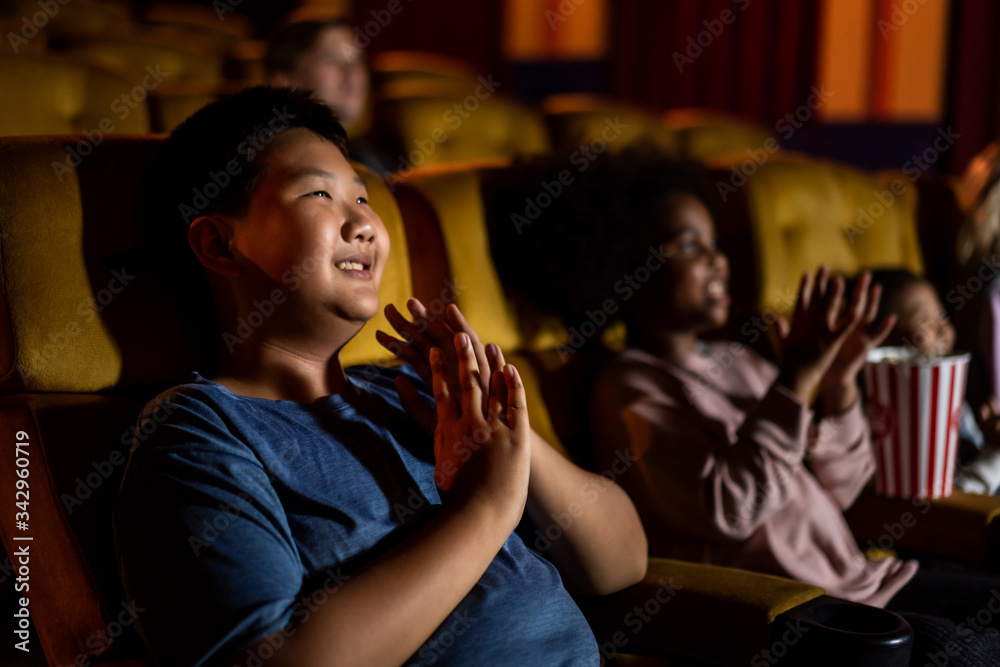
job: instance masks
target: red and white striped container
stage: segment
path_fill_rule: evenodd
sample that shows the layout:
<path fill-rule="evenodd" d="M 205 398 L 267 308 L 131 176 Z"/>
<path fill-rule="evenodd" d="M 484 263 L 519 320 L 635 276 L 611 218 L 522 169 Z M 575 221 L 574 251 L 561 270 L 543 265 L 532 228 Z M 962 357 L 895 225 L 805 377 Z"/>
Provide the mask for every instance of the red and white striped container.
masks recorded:
<path fill-rule="evenodd" d="M 873 350 L 868 356 L 864 369 L 870 425 L 876 463 L 876 492 L 884 496 L 898 498 L 939 498 L 951 495 L 957 452 L 959 418 L 963 400 L 970 354 L 960 354 L 928 359 L 910 348 L 884 347 Z"/>

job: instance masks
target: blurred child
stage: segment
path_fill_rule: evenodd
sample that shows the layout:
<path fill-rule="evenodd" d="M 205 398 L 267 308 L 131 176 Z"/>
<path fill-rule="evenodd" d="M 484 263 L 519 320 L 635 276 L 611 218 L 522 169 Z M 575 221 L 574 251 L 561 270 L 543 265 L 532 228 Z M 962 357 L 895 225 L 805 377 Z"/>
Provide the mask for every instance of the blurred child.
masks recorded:
<path fill-rule="evenodd" d="M 932 355 L 948 355 L 954 350 L 955 332 L 933 286 L 925 280 L 918 278 L 906 270 L 884 270 L 872 271 L 872 281 L 882 286 L 882 299 L 879 311 L 879 319 L 892 315 L 896 317 L 896 324 L 885 340 L 884 345 L 911 347 Z M 996 493 L 1000 485 L 1000 448 L 993 442 L 985 443 L 984 434 L 969 403 L 965 400 L 962 407 L 959 432 L 960 440 L 955 485 L 966 492 L 984 494 Z M 989 426 L 995 422 L 994 411 L 988 406 L 984 406 L 979 417 Z M 985 432 L 995 437 L 997 431 L 994 425 Z"/>
<path fill-rule="evenodd" d="M 182 665 L 464 665 L 598 665 L 600 655 L 592 632 L 562 583 L 586 594 L 605 594 L 637 582 L 646 570 L 646 542 L 633 507 L 618 486 L 602 484 L 601 502 L 583 502 L 588 487 L 604 480 L 573 465 L 529 429 L 520 377 L 496 346 L 484 347 L 455 307 L 426 327 L 423 305 L 411 299 L 412 323 L 388 307 L 393 325 L 415 343 L 403 345 L 418 371 L 378 367 L 342 368 L 338 352 L 379 309 L 379 285 L 391 251 L 385 226 L 369 205 L 365 185 L 346 158 L 344 132 L 328 108 L 299 91 L 260 87 L 212 103 L 177 128 L 163 147 L 154 179 L 160 216 L 204 268 L 223 332 L 239 322 L 256 322 L 254 330 L 227 347 L 210 379 L 200 374 L 150 403 L 141 418 L 142 436 L 129 460 L 114 517 L 120 572 L 130 601 L 144 610 L 136 624 L 157 664 Z M 545 531 L 558 513 L 577 502 L 583 509 L 550 552 L 554 566 L 527 548 L 513 531 L 524 515 Z M 234 178 L 191 220 L 191 192 L 225 169 Z M 157 410 L 162 401 L 170 403 L 167 419 Z"/>
<path fill-rule="evenodd" d="M 973 405 L 988 405 L 993 415 L 1000 399 L 1000 276 L 997 269 L 1000 264 L 1000 141 L 988 146 L 971 161 L 964 175 L 958 202 L 965 217 L 957 238 L 958 282 L 946 297 L 955 319 L 959 347 L 974 355 L 969 369 L 967 397 Z"/>
<path fill-rule="evenodd" d="M 390 171 L 391 160 L 361 135 L 364 116 L 369 103 L 370 75 L 364 50 L 360 47 L 350 22 L 342 18 L 304 18 L 298 21 L 293 14 L 289 21 L 275 29 L 269 36 L 264 62 L 266 73 L 272 85 L 292 87 L 312 91 L 314 96 L 333 110 L 349 135 L 349 149 L 354 160 L 360 162 L 382 177 Z"/>

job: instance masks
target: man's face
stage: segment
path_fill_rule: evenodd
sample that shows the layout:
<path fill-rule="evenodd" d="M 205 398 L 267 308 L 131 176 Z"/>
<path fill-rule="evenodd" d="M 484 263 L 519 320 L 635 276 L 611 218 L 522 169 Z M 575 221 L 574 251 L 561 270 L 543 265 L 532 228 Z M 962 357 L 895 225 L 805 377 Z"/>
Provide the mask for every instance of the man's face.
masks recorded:
<path fill-rule="evenodd" d="M 378 290 L 389 251 L 389 240 L 383 223 L 368 204 L 365 185 L 338 148 L 309 130 L 296 128 L 278 135 L 262 155 L 263 176 L 253 191 L 246 212 L 234 225 L 231 249 L 240 261 L 271 286 L 277 284 L 299 308 L 295 312 L 297 319 L 326 320 L 332 313 L 337 319 L 363 324 L 377 313 L 379 305 Z"/>
<path fill-rule="evenodd" d="M 369 75 L 362 50 L 355 45 L 352 30 L 345 26 L 326 28 L 320 34 L 313 49 L 301 57 L 295 71 L 288 74 L 289 82 L 295 87 L 313 90 L 316 96 L 336 112 L 345 127 L 352 125 L 364 113 L 369 91 Z"/>

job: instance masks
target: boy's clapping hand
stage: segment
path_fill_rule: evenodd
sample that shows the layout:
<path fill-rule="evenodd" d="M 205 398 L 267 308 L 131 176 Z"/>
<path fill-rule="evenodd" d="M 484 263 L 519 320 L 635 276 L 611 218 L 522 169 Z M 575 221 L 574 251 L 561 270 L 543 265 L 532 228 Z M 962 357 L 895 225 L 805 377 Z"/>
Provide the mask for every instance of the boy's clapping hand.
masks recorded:
<path fill-rule="evenodd" d="M 411 323 L 391 303 L 383 309 L 387 318 L 402 340 L 397 339 L 382 331 L 375 332 L 377 341 L 404 362 L 409 363 L 424 382 L 431 387 L 432 376 L 428 353 L 432 347 L 441 348 L 452 370 L 447 380 L 454 393 L 459 393 L 456 357 L 452 343 L 457 333 L 466 333 L 469 337 L 477 363 L 476 372 L 483 390 L 484 400 L 482 408 L 485 415 L 487 408 L 485 397 L 489 392 L 492 368 L 487 351 L 473 328 L 468 323 L 455 304 L 448 305 L 441 317 L 431 316 L 424 305 L 416 297 L 407 300 L 407 308 L 414 319 Z M 406 406 L 406 399 L 417 394 L 411 387 L 404 387 L 405 396 L 401 395 Z"/>
<path fill-rule="evenodd" d="M 403 340 L 396 339 L 381 331 L 376 334 L 380 343 L 414 368 L 434 392 L 435 409 L 429 409 L 407 378 L 399 377 L 396 383 L 401 402 L 413 416 L 435 434 L 435 480 L 442 491 L 450 489 L 459 471 L 466 465 L 481 468 L 483 462 L 498 458 L 513 438 L 523 448 L 525 457 L 530 454 L 529 431 L 523 384 L 515 368 L 505 362 L 500 348 L 493 343 L 485 347 L 454 304 L 445 309 L 444 318 L 430 318 L 423 304 L 418 299 L 411 299 L 406 303 L 415 321 L 407 321 L 392 304 L 385 308 L 386 316 Z M 472 487 L 494 484 L 489 473 L 481 470 L 462 479 L 472 478 Z"/>

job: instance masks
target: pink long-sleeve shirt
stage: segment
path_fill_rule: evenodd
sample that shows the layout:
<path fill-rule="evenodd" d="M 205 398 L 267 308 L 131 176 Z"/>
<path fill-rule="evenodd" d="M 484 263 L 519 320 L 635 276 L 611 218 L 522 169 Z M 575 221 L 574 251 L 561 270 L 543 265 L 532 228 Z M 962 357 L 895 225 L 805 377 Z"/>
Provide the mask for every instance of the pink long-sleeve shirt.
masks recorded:
<path fill-rule="evenodd" d="M 874 464 L 867 425 L 858 403 L 841 415 L 821 420 L 811 436 L 812 411 L 799 403 L 792 393 L 776 382 L 777 368 L 751 350 L 737 343 L 722 342 L 705 344 L 699 353 L 680 363 L 667 362 L 638 349 L 628 349 L 600 373 L 593 400 L 595 463 L 600 466 L 625 459 L 631 464 L 616 480 L 630 493 L 644 522 L 652 555 L 737 567 L 784 576 L 822 587 L 831 595 L 883 607 L 917 570 L 917 562 L 892 558 L 870 563 L 860 551 L 842 515 L 872 475 Z"/>

